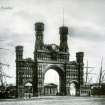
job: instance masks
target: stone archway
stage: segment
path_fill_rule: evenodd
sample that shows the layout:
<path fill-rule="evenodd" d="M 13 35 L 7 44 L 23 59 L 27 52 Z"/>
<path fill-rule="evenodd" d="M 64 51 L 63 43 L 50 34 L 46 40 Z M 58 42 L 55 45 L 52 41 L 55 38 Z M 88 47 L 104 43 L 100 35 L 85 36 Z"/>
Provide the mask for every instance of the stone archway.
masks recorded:
<path fill-rule="evenodd" d="M 44 76 L 42 77 L 44 77 L 46 72 L 51 69 L 55 70 L 58 74 L 59 76 L 59 93 L 56 94 L 59 95 L 65 95 L 66 93 L 66 84 L 65 86 L 66 82 L 65 75 L 65 71 L 60 67 L 57 65 L 52 65 L 48 66 L 45 70 L 43 74 Z"/>

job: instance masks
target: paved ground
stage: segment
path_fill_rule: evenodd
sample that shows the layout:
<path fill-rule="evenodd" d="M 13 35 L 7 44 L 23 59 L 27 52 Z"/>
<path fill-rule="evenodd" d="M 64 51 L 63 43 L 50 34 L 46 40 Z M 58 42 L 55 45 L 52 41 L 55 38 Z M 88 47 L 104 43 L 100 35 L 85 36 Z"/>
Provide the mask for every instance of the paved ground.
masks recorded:
<path fill-rule="evenodd" d="M 77 97 L 63 96 L 57 97 L 59 96 L 55 97 L 41 97 L 35 98 L 28 100 L 29 99 L 24 100 L 20 99 L 16 100 L 9 100 L 11 99 L 7 100 L 0 100 L 0 105 L 105 105 L 105 97 Z"/>

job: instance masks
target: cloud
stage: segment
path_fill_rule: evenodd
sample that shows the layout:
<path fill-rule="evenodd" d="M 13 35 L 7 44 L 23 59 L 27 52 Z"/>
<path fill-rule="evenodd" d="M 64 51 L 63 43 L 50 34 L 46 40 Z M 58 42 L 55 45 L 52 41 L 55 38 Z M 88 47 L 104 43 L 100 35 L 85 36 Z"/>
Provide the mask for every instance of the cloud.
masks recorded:
<path fill-rule="evenodd" d="M 13 58 L 9 55 L 4 53 L 4 51 L 2 51 L 5 55 L 4 59 L 10 57 L 10 61 L 7 61 L 13 66 L 10 71 L 12 76 L 13 75 L 15 74 L 15 67 L 14 69 L 15 61 L 15 46 L 19 44 L 23 45 L 24 47 L 24 56 L 27 57 L 32 57 L 34 49 L 35 38 L 34 23 L 40 21 L 44 22 L 45 24 L 44 39 L 45 43 L 54 43 L 59 44 L 59 28 L 63 23 L 62 9 L 64 8 L 64 25 L 67 25 L 70 29 L 68 42 L 71 56 L 74 54 L 75 56 L 75 52 L 80 50 L 85 52 L 88 59 L 92 59 L 90 61 L 91 63 L 89 64 L 93 65 L 99 61 L 95 60 L 99 60 L 101 55 L 104 55 L 105 49 L 104 41 L 105 39 L 105 14 L 104 9 L 105 11 L 105 5 L 104 7 L 105 2 L 104 0 L 100 1 L 100 0 L 49 0 L 8 0 L 0 0 L 0 5 L 7 5 L 12 7 L 12 9 L 10 10 L 5 10 L 5 11 L 0 9 L 0 40 L 4 40 L 0 42 L 0 47 L 7 48 L 13 53 L 14 58 Z"/>
<path fill-rule="evenodd" d="M 81 27 L 83 28 L 79 27 L 72 27 L 71 29 L 70 27 L 70 31 L 69 35 L 74 38 L 78 38 L 84 40 L 97 41 L 103 41 L 104 43 L 105 39 L 105 29 L 101 30 L 103 29 L 93 29 L 90 27 Z"/>

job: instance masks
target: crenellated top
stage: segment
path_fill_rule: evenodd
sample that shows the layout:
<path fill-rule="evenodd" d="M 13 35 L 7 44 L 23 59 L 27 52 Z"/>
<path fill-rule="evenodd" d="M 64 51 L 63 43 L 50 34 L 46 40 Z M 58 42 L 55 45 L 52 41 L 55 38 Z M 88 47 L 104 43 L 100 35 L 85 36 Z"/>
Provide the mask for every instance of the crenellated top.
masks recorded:
<path fill-rule="evenodd" d="M 59 31 L 60 35 L 67 35 L 68 33 L 68 27 L 67 26 L 63 26 L 59 28 Z"/>
<path fill-rule="evenodd" d="M 23 46 L 19 45 L 21 46 L 16 46 L 15 51 L 16 49 L 16 60 L 19 61 L 17 60 L 22 60 L 23 58 Z"/>
<path fill-rule="evenodd" d="M 36 23 L 35 24 L 35 31 L 37 32 L 44 31 L 44 24 L 42 22 L 38 22 Z"/>
<path fill-rule="evenodd" d="M 77 63 L 82 64 L 83 64 L 83 62 L 84 52 L 77 52 L 76 55 L 76 59 Z"/>

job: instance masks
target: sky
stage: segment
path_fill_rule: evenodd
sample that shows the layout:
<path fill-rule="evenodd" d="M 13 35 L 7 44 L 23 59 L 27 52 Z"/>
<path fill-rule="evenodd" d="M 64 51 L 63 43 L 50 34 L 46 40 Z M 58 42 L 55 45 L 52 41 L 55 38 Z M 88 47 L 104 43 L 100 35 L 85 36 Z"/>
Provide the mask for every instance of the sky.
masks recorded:
<path fill-rule="evenodd" d="M 3 69 L 6 74 L 12 76 L 12 78 L 7 78 L 8 82 L 11 83 L 15 84 L 15 74 L 16 70 L 15 63 L 15 46 L 19 45 L 23 45 L 24 47 L 24 58 L 29 57 L 33 58 L 34 45 L 35 41 L 35 37 L 34 24 L 37 22 L 43 22 L 45 26 L 44 35 L 44 42 L 48 44 L 49 43 L 54 43 L 59 45 L 59 27 L 63 25 L 63 8 L 64 10 L 64 26 L 68 26 L 69 30 L 68 39 L 68 43 L 70 55 L 70 61 L 75 60 L 75 53 L 79 51 L 83 51 L 85 54 L 84 59 L 84 63 L 86 67 L 86 65 L 87 59 L 90 67 L 96 67 L 94 68 L 90 68 L 88 72 L 97 73 L 94 75 L 95 74 L 90 75 L 89 79 L 90 78 L 92 77 L 92 82 L 96 82 L 98 78 L 100 67 L 101 58 L 103 57 L 103 70 L 105 69 L 105 65 L 104 67 L 105 61 L 105 11 L 104 13 L 105 7 L 105 0 L 0 0 L 0 62 L 11 65 L 7 68 L 6 66 L 3 66 Z"/>

